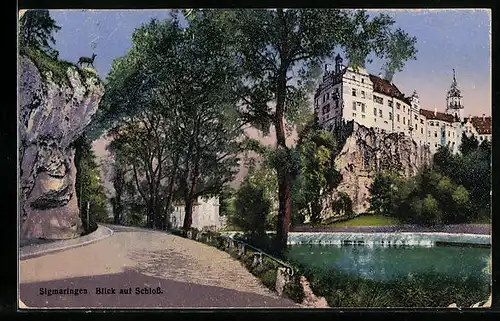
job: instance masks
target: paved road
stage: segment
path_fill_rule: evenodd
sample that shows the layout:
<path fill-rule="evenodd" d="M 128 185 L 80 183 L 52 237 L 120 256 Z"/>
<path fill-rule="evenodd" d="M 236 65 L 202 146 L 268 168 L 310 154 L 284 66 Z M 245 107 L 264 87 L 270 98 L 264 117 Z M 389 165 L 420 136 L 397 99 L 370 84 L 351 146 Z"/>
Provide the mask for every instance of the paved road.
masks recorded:
<path fill-rule="evenodd" d="M 23 304 L 30 308 L 162 308 L 256 307 L 298 307 L 293 301 L 280 297 L 266 288 L 237 261 L 231 258 L 229 254 L 197 242 L 161 232 L 141 229 L 109 226 L 115 231 L 113 235 L 105 239 L 83 246 L 21 260 L 20 265 L 20 297 Z M 98 294 L 98 288 L 106 288 L 111 290 L 102 290 L 115 293 Z M 47 295 L 55 290 L 65 293 Z"/>

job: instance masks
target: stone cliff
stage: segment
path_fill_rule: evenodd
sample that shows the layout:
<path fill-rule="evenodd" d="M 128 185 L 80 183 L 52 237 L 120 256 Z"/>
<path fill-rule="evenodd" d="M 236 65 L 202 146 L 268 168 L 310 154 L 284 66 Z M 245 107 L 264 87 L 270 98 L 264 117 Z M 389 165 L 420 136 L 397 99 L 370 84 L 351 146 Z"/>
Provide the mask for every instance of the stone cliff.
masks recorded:
<path fill-rule="evenodd" d="M 406 177 L 415 175 L 420 167 L 429 163 L 431 158 L 429 148 L 420 146 L 409 137 L 401 133 L 386 133 L 376 128 L 368 128 L 353 122 L 348 122 L 340 134 L 341 139 L 345 142 L 341 151 L 335 160 L 335 168 L 339 170 L 343 177 L 342 181 L 338 187 L 336 192 L 345 192 L 353 202 L 353 211 L 358 214 L 366 212 L 370 206 L 369 201 L 370 194 L 368 190 L 376 174 L 381 171 L 389 170 L 398 171 Z M 326 213 L 325 218 L 329 217 L 333 213 Z"/>
<path fill-rule="evenodd" d="M 19 159 L 20 173 L 19 198 L 21 243 L 36 239 L 64 239 L 77 237 L 83 232 L 75 192 L 76 168 L 74 162 L 75 153 L 72 144 L 90 122 L 92 116 L 96 111 L 104 90 L 102 83 L 94 73 L 78 69 L 70 64 L 47 60 L 39 61 L 22 55 L 19 59 Z"/>

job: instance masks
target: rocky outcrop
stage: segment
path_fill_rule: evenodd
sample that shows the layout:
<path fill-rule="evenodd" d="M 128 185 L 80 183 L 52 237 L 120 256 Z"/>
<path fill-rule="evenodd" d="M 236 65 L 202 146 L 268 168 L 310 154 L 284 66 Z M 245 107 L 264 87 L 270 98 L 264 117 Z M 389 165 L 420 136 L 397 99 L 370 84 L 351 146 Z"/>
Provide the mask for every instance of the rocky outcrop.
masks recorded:
<path fill-rule="evenodd" d="M 349 196 L 353 203 L 353 211 L 359 214 L 367 211 L 369 207 L 369 187 L 378 172 L 387 170 L 398 171 L 407 177 L 415 175 L 420 167 L 430 162 L 430 152 L 427 147 L 419 146 L 409 137 L 401 133 L 387 133 L 377 128 L 368 128 L 354 122 L 350 122 L 345 125 L 343 131 L 338 135 L 346 142 L 335 160 L 335 166 L 340 172 L 343 178 L 335 193 L 344 192 Z M 328 204 L 325 208 L 331 208 Z M 329 217 L 333 213 L 327 213 Z"/>
<path fill-rule="evenodd" d="M 96 111 L 104 90 L 103 86 L 98 77 L 87 72 L 83 73 L 72 66 L 66 67 L 67 80 L 54 79 L 52 71 L 39 69 L 31 59 L 25 56 L 20 56 L 19 103 L 19 137 L 20 141 L 19 152 L 20 180 L 19 193 L 21 224 L 20 229 L 22 243 L 38 238 L 49 239 L 66 239 L 80 236 L 82 228 L 75 192 L 76 171 L 72 143 L 82 133 Z"/>
<path fill-rule="evenodd" d="M 313 292 L 310 286 L 309 282 L 304 276 L 300 276 L 300 283 L 304 292 L 304 298 L 302 304 L 304 306 L 310 308 L 329 308 L 328 304 L 325 298 L 323 297 L 316 296 Z"/>

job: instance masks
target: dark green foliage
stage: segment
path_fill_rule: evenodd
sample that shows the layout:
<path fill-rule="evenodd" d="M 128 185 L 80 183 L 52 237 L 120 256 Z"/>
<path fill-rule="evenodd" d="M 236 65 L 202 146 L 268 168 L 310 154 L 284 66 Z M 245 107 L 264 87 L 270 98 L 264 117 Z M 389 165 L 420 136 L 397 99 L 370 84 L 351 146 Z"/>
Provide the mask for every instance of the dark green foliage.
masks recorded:
<path fill-rule="evenodd" d="M 319 223 L 320 218 L 324 211 L 323 202 L 327 194 L 330 194 L 338 185 L 342 181 L 342 176 L 335 168 L 334 162 L 339 150 L 335 136 L 331 133 L 322 129 L 314 122 L 305 127 L 299 135 L 299 139 L 296 148 L 300 158 L 300 172 L 293 185 L 292 193 L 294 217 L 301 216 L 309 216 L 312 223 Z M 298 223 L 302 223 L 300 219 Z"/>
<path fill-rule="evenodd" d="M 77 170 L 75 188 L 76 186 L 76 195 L 81 218 L 85 229 L 85 233 L 89 233 L 97 228 L 97 222 L 103 222 L 108 219 L 108 214 L 106 202 L 107 200 L 103 186 L 100 181 L 100 174 L 99 167 L 95 160 L 95 156 L 91 148 L 91 144 L 83 134 L 74 143 L 76 151 L 75 158 L 75 163 Z M 87 222 L 87 212 L 89 219 Z"/>
<path fill-rule="evenodd" d="M 371 210 L 377 214 L 399 218 L 402 222 L 423 225 L 455 224 L 469 222 L 473 219 L 469 192 L 462 186 L 456 184 L 449 178 L 429 168 L 424 168 L 414 177 L 404 179 L 394 173 L 382 173 L 378 174 L 370 188 L 371 194 Z"/>
<path fill-rule="evenodd" d="M 292 276 L 290 282 L 289 282 L 284 286 L 283 293 L 289 298 L 298 303 L 302 303 L 304 299 L 305 295 L 301 284 L 300 283 L 300 276 L 295 274 L 296 275 Z"/>
<path fill-rule="evenodd" d="M 349 218 L 353 217 L 354 213 L 352 206 L 352 201 L 349 196 L 349 195 L 344 192 L 340 192 L 337 198 L 332 204 L 332 209 L 334 212 L 342 214 L 342 216 Z"/>
<path fill-rule="evenodd" d="M 381 308 L 388 307 L 446 307 L 453 302 L 462 307 L 468 307 L 487 298 L 491 292 L 487 281 L 480 278 L 472 278 L 460 279 L 432 273 L 421 273 L 384 282 L 365 279 L 338 271 L 324 268 L 309 268 L 299 265 L 301 273 L 310 281 L 311 288 L 316 295 L 325 297 L 330 307 L 377 307 Z"/>
<path fill-rule="evenodd" d="M 260 235 L 261 236 L 265 234 L 266 227 L 266 221 L 271 209 L 271 201 L 267 198 L 263 186 L 253 185 L 249 179 L 245 179 L 236 194 L 235 203 L 235 215 L 231 217 L 231 223 L 239 227 L 244 231 L 250 234 Z"/>
<path fill-rule="evenodd" d="M 19 46 L 22 54 L 29 47 L 37 48 L 45 53 L 53 59 L 57 59 L 58 55 L 58 51 L 52 48 L 49 42 L 55 45 L 55 40 L 53 34 L 62 28 L 57 26 L 55 21 L 51 18 L 48 10 L 27 10 L 20 19 L 19 32 Z"/>

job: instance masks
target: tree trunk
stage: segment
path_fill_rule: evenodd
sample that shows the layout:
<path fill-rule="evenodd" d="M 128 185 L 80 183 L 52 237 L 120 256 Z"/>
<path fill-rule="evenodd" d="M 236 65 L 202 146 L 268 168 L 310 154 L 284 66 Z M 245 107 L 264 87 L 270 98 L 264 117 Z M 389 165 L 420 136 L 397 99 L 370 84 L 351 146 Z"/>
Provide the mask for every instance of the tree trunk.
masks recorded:
<path fill-rule="evenodd" d="M 195 201 L 194 197 L 195 195 L 198 182 L 199 173 L 198 172 L 197 163 L 196 166 L 194 173 L 191 187 L 188 194 L 187 194 L 185 207 L 185 211 L 184 224 L 183 229 L 187 230 L 191 228 L 192 223 L 192 219 L 193 203 Z"/>
<path fill-rule="evenodd" d="M 170 227 L 170 214 L 169 212 L 173 197 L 174 193 L 174 190 L 175 178 L 177 171 L 180 157 L 181 156 L 177 155 L 174 162 L 173 168 L 168 187 L 166 202 L 165 224 L 165 229 L 169 229 Z"/>
<path fill-rule="evenodd" d="M 277 226 L 276 250 L 281 253 L 287 247 L 287 239 L 290 225 L 292 209 L 291 188 L 292 181 L 291 174 L 286 166 L 281 165 L 277 169 L 279 197 L 279 208 Z M 284 124 L 285 99 L 286 91 L 286 74 L 288 67 L 288 63 L 282 59 L 282 64 L 279 71 L 276 96 L 277 96 L 275 119 L 274 123 L 276 132 L 277 142 L 277 150 L 280 154 L 280 157 L 285 157 L 288 153 L 288 149 L 286 145 L 286 140 Z M 286 162 L 287 160 L 282 159 L 282 162 Z"/>

